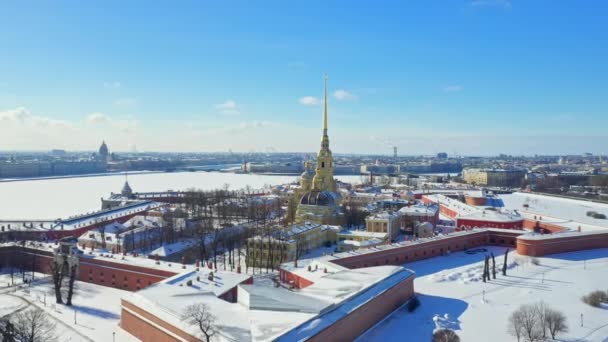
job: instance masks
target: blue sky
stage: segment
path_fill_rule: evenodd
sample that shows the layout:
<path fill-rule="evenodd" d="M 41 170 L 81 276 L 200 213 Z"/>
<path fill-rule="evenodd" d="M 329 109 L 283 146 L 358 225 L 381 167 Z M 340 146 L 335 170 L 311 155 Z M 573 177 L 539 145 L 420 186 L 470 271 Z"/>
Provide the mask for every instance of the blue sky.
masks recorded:
<path fill-rule="evenodd" d="M 442 151 L 461 154 L 607 153 L 608 110 L 608 4 L 598 1 L 551 1 L 464 0 L 458 1 L 260 1 L 191 1 L 86 1 L 4 1 L 0 5 L 0 150 L 61 148 L 91 151 L 105 138 L 113 150 L 199 151 L 317 151 L 321 128 L 322 73 L 329 73 L 331 147 L 335 152 L 392 153 L 390 146 L 397 145 L 401 154 L 428 154 Z"/>

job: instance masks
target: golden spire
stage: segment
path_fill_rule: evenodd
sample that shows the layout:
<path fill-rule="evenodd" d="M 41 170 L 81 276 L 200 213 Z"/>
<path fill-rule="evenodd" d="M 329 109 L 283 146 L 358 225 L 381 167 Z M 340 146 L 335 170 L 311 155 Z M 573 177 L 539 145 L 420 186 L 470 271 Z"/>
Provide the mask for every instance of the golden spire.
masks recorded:
<path fill-rule="evenodd" d="M 325 73 L 324 78 L 325 87 L 324 92 L 324 127 L 323 125 L 324 132 L 323 130 L 324 135 L 327 135 L 327 115 L 328 117 L 327 108 L 327 76 Z"/>

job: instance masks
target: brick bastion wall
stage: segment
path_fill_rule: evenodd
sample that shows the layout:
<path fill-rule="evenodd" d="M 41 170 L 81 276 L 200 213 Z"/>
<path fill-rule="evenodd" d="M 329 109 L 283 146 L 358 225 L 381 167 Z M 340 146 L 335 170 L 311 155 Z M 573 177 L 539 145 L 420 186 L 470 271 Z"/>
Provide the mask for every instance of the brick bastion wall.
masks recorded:
<path fill-rule="evenodd" d="M 414 296 L 414 274 L 403 281 L 379 295 L 334 323 L 306 341 L 312 342 L 341 341 L 353 341 L 366 331 L 385 318 L 405 303 Z"/>
<path fill-rule="evenodd" d="M 552 254 L 585 250 L 603 248 L 608 248 L 608 229 L 591 232 L 571 232 L 556 234 L 532 235 L 523 235 L 517 238 L 517 250 L 518 254 L 530 256 L 542 256 Z"/>
<path fill-rule="evenodd" d="M 381 249 L 358 254 L 355 252 L 348 256 L 337 258 L 331 261 L 341 266 L 352 269 L 357 268 L 385 265 L 402 265 L 406 263 L 448 254 L 448 253 L 488 245 L 502 246 L 516 248 L 517 237 L 525 232 L 522 231 L 504 230 L 476 230 L 452 234 L 433 239 L 425 239 L 418 242 L 392 248 Z"/>
<path fill-rule="evenodd" d="M 130 291 L 135 291 L 170 277 L 180 272 L 181 268 L 176 264 L 176 272 L 172 272 L 122 263 L 103 260 L 82 256 L 80 259 L 79 269 L 77 279 L 84 282 L 93 283 L 99 285 L 118 288 Z M 48 251 L 31 248 L 16 246 L 0 246 L 0 267 L 5 268 L 9 266 L 18 268 L 22 268 L 29 272 L 33 270 L 40 273 L 51 274 L 50 266 L 53 259 L 52 253 Z"/>

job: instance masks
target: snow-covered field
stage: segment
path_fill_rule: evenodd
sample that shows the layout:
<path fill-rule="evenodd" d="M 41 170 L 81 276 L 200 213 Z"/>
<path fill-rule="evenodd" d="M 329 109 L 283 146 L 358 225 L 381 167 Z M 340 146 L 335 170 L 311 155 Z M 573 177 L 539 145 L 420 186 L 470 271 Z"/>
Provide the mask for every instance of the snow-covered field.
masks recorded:
<path fill-rule="evenodd" d="M 542 301 L 565 314 L 570 331 L 559 338 L 565 341 L 608 341 L 608 308 L 592 308 L 579 299 L 593 290 L 608 290 L 608 249 L 602 249 L 553 255 L 539 258 L 540 265 L 531 264 L 531 259 L 517 255 L 512 250 L 509 254 L 509 269 L 505 278 L 500 272 L 505 248 L 486 247 L 488 253 L 492 252 L 496 255 L 497 279 L 482 283 L 481 275 L 484 252 L 471 255 L 461 252 L 404 265 L 416 272 L 415 288 L 422 305 L 413 313 L 408 313 L 405 308 L 400 308 L 360 338 L 358 342 L 369 341 L 429 341 L 436 326 L 454 329 L 463 341 L 496 342 L 510 342 L 516 339 L 507 333 L 507 321 L 510 314 L 522 304 Z M 583 326 L 581 326 L 581 313 L 583 317 Z"/>
<path fill-rule="evenodd" d="M 9 274 L 0 274 L 0 300 L 0 317 L 12 314 L 21 310 L 25 310 L 29 307 L 34 306 L 44 310 L 51 316 L 51 320 L 56 324 L 57 342 L 70 341 L 74 342 L 83 341 L 107 342 L 112 341 L 123 342 L 139 341 L 118 326 L 120 318 L 120 298 L 128 292 L 122 290 L 81 282 L 76 282 L 77 291 L 73 299 L 74 304 L 71 308 L 63 305 L 55 305 L 52 290 L 52 285 L 47 278 L 36 282 L 32 286 L 22 285 L 17 288 L 5 287 L 10 280 Z M 46 275 L 38 275 L 39 279 Z M 73 320 L 76 315 L 76 324 Z"/>

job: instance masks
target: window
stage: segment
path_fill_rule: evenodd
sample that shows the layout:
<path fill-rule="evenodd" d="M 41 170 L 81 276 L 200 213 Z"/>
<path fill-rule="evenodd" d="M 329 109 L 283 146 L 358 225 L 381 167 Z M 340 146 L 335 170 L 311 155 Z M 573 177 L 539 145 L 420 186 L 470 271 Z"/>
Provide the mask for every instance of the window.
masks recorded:
<path fill-rule="evenodd" d="M 325 167 L 325 163 L 323 162 L 321 162 L 321 167 L 324 168 Z"/>

